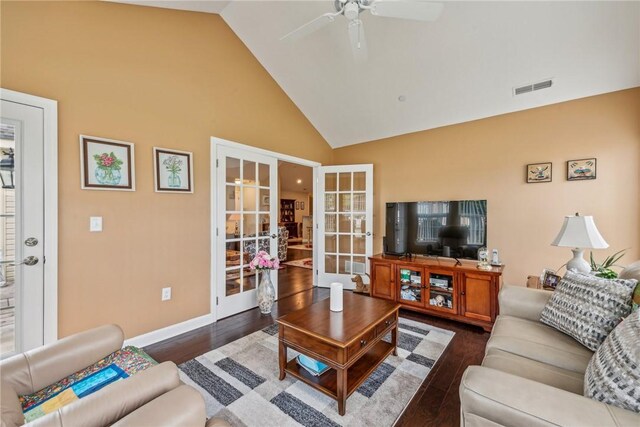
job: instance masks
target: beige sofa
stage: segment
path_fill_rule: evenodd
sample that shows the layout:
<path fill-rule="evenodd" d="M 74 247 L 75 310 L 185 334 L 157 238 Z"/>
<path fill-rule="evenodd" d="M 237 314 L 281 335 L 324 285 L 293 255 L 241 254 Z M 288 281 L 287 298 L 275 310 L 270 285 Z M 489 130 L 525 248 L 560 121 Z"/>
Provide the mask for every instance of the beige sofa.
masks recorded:
<path fill-rule="evenodd" d="M 71 403 L 54 412 L 32 421 L 29 426 L 65 427 L 80 426 L 85 427 L 115 425 L 120 427 L 145 426 L 204 426 L 206 419 L 204 400 L 198 391 L 180 381 L 176 365 L 171 362 L 164 362 L 129 378 L 112 384 L 86 397 Z M 23 425 L 24 419 L 18 396 L 33 393 L 98 361 L 122 347 L 124 338 L 122 330 L 117 325 L 107 325 L 61 339 L 57 342 L 10 358 L 0 362 L 0 382 L 1 426 L 12 427 Z M 206 426 L 227 426 L 225 421 L 210 420 Z"/>
<path fill-rule="evenodd" d="M 540 314 L 553 292 L 519 287 L 504 287 L 499 294 L 500 314 L 496 320 L 481 366 L 469 366 L 464 374 L 460 386 L 461 412 L 461 425 L 469 427 L 486 426 L 574 426 L 578 427 L 640 426 L 640 414 L 605 404 L 583 396 L 584 373 L 593 353 L 569 336 L 539 322 Z"/>

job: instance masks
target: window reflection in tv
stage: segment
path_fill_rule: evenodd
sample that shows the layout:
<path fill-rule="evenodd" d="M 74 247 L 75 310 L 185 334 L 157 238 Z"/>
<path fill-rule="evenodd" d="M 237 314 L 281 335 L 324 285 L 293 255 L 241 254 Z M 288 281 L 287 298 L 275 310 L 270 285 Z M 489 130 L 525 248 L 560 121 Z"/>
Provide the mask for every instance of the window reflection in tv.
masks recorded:
<path fill-rule="evenodd" d="M 457 258 L 477 259 L 477 252 L 480 247 L 486 246 L 487 226 L 487 200 L 462 200 L 460 201 L 435 201 L 387 203 L 386 220 L 385 253 L 408 253 Z"/>

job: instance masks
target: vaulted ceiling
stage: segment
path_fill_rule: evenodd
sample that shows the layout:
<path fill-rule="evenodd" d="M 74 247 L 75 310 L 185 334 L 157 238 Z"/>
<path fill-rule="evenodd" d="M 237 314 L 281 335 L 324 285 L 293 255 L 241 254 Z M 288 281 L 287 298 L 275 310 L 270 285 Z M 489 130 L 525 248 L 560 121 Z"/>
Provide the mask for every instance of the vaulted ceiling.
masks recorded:
<path fill-rule="evenodd" d="M 280 37 L 323 13 L 334 11 L 334 1 L 160 1 L 156 2 L 134 1 L 130 3 L 176 7 L 222 14 L 223 18 L 333 148 L 439 127 L 628 88 L 640 86 L 640 2 L 479 2 L 445 2 L 442 14 L 437 21 L 429 23 L 371 16 L 368 12 L 361 14 L 368 46 L 368 59 L 361 63 L 354 61 L 348 40 L 346 19 L 342 17 L 316 32 L 298 40 L 280 41 Z M 513 95 L 513 88 L 547 79 L 554 80 L 550 88 L 519 95 Z"/>

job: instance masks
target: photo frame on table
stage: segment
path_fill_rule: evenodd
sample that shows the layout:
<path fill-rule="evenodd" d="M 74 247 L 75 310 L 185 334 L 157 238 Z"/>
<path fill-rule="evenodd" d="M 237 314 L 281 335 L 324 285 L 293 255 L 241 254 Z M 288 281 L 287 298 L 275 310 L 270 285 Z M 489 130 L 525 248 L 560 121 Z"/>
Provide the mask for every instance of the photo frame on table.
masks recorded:
<path fill-rule="evenodd" d="M 542 277 L 542 285 L 543 289 L 552 289 L 554 290 L 559 283 L 562 278 L 561 276 L 557 275 L 555 271 L 550 269 L 544 269 Z"/>
<path fill-rule="evenodd" d="M 537 183 L 552 182 L 552 162 L 544 162 L 542 163 L 527 164 L 526 169 L 526 183 Z"/>
<path fill-rule="evenodd" d="M 85 190 L 104 190 L 127 191 L 135 191 L 135 159 L 133 143 L 85 135 L 79 135 L 80 151 L 81 179 L 81 188 Z"/>
<path fill-rule="evenodd" d="M 153 147 L 154 169 L 154 186 L 156 192 L 179 193 L 194 193 L 193 176 L 193 153 L 184 151 L 155 147 Z"/>
<path fill-rule="evenodd" d="M 586 159 L 581 159 L 571 160 L 567 161 L 567 180 L 572 181 L 589 180 L 596 179 L 597 165 L 597 158 L 588 158 Z"/>

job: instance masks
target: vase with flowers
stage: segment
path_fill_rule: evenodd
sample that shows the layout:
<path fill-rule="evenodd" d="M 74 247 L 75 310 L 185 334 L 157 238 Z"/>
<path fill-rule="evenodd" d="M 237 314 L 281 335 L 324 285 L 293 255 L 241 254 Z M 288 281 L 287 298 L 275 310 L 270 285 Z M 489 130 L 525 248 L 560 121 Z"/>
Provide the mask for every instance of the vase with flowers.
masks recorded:
<path fill-rule="evenodd" d="M 262 314 L 270 314 L 275 300 L 275 289 L 271 280 L 271 270 L 277 270 L 279 267 L 279 259 L 270 257 L 270 254 L 265 251 L 259 251 L 250 263 L 250 268 L 257 271 L 260 275 L 260 281 L 257 290 L 257 295 L 258 305 Z"/>

